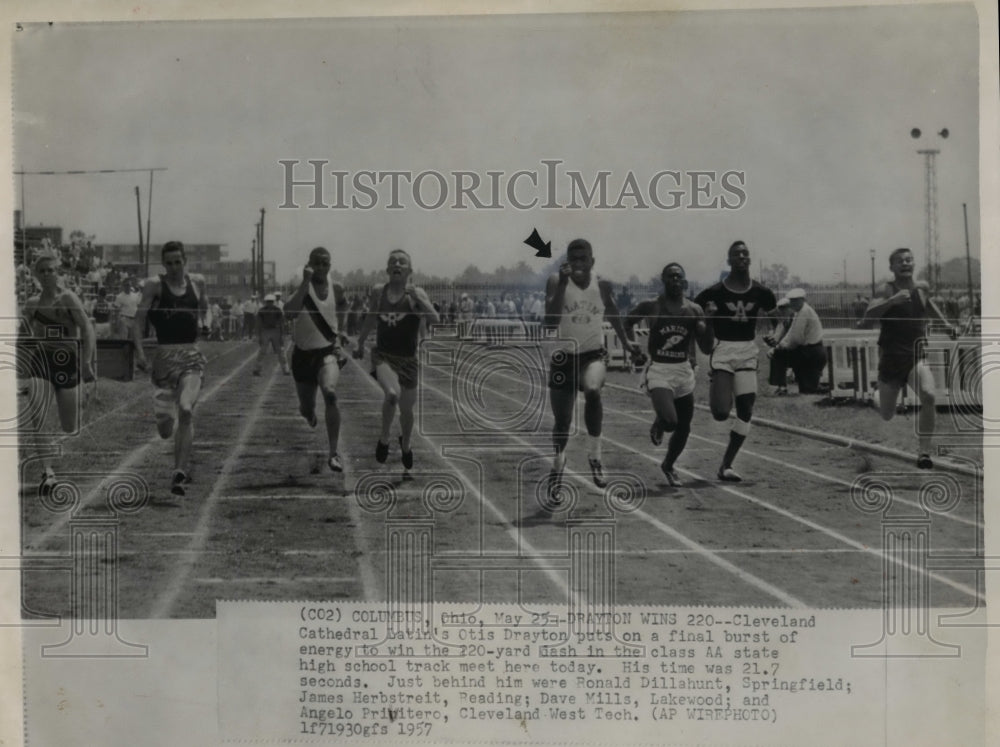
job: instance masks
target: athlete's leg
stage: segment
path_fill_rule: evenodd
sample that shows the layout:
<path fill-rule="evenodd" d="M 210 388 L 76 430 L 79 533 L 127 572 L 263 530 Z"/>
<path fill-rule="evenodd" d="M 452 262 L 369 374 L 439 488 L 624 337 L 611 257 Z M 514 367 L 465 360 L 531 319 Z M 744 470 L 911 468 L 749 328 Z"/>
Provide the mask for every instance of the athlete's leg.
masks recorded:
<path fill-rule="evenodd" d="M 391 428 L 400 398 L 401 388 L 397 374 L 387 362 L 381 361 L 376 366 L 376 378 L 384 393 L 382 408 L 381 430 L 377 450 L 377 457 L 383 453 L 387 454 Z M 385 462 L 385 456 L 378 461 Z"/>
<path fill-rule="evenodd" d="M 690 429 L 694 411 L 694 398 L 693 393 L 674 399 L 672 404 L 676 414 L 676 424 L 669 440 L 667 452 L 662 466 L 666 470 L 672 470 L 675 462 L 685 447 L 690 433 Z"/>
<path fill-rule="evenodd" d="M 417 395 L 417 387 L 412 388 L 402 388 L 400 392 L 399 401 L 399 419 L 401 431 L 401 448 L 404 453 L 411 452 L 411 439 L 414 423 L 414 412 Z"/>
<path fill-rule="evenodd" d="M 567 445 L 576 401 L 576 390 L 569 388 L 550 388 L 550 403 L 554 419 L 552 436 L 555 453 L 554 470 L 561 471 L 565 463 L 565 449 Z"/>
<path fill-rule="evenodd" d="M 318 374 L 319 388 L 323 396 L 325 407 L 325 423 L 328 437 L 329 449 L 329 456 L 333 457 L 338 454 L 339 434 L 341 421 L 336 392 L 336 387 L 340 373 L 340 367 L 334 359 L 323 365 Z"/>
<path fill-rule="evenodd" d="M 927 365 L 921 361 L 916 364 L 909 376 L 910 387 L 917 392 L 920 403 L 920 410 L 918 418 L 918 453 L 920 457 L 919 466 L 929 468 L 933 465 L 930 460 L 932 438 L 934 434 L 935 424 L 935 386 L 933 374 Z M 922 459 L 926 454 L 928 458 L 926 462 Z"/>
<path fill-rule="evenodd" d="M 733 375 L 733 387 L 736 413 L 736 417 L 731 427 L 729 439 L 719 472 L 719 477 L 724 480 L 737 481 L 742 479 L 730 468 L 749 431 L 756 395 L 756 370 L 742 370 Z"/>
<path fill-rule="evenodd" d="M 607 484 L 603 476 L 601 440 L 603 417 L 603 408 L 601 392 L 606 376 L 606 367 L 603 361 L 599 359 L 589 362 L 581 373 L 581 387 L 585 398 L 584 420 L 588 435 L 588 460 L 592 473 L 593 480 L 598 487 L 603 487 Z"/>
<path fill-rule="evenodd" d="M 77 431 L 79 426 L 80 402 L 80 385 L 69 388 L 55 388 L 55 396 L 61 428 L 66 433 L 73 433 Z"/>
<path fill-rule="evenodd" d="M 44 471 L 43 488 L 51 476 L 54 483 L 54 475 L 50 458 L 52 445 L 44 433 L 45 429 L 45 423 L 50 403 L 52 387 L 49 380 L 33 377 L 28 380 L 27 411 L 27 416 L 29 431 L 33 436 L 31 440 L 34 450 L 34 454 L 41 462 Z"/>
<path fill-rule="evenodd" d="M 176 391 L 171 388 L 162 388 L 154 386 L 154 415 L 159 436 L 163 439 L 169 438 L 173 435 L 177 418 L 177 398 Z"/>
<path fill-rule="evenodd" d="M 709 402 L 712 415 L 716 421 L 724 421 L 728 419 L 733 403 L 734 374 L 728 371 L 712 370 L 710 376 Z"/>
<path fill-rule="evenodd" d="M 890 382 L 878 380 L 878 401 L 880 414 L 883 420 L 888 422 L 894 417 L 900 392 L 902 388 L 902 384 L 894 381 Z"/>
<path fill-rule="evenodd" d="M 660 387 L 649 390 L 649 394 L 659 426 L 666 432 L 673 432 L 676 428 L 678 424 L 678 414 L 676 410 L 674 397 L 672 389 Z"/>
<path fill-rule="evenodd" d="M 193 420 L 194 408 L 201 390 L 202 380 L 201 373 L 191 372 L 182 375 L 178 383 L 177 402 L 177 427 L 175 435 L 175 469 L 188 473 L 193 437 Z"/>
<path fill-rule="evenodd" d="M 316 394 L 319 384 L 315 381 L 295 381 L 297 395 L 299 403 L 299 412 L 311 427 L 315 427 L 317 423 L 315 408 Z"/>

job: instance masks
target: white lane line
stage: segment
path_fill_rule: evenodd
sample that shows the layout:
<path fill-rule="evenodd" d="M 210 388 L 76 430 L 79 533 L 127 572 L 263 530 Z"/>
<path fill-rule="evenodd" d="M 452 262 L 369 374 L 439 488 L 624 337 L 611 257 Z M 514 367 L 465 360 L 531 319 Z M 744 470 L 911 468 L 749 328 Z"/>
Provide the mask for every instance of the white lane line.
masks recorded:
<path fill-rule="evenodd" d="M 855 484 L 848 480 L 811 469 L 742 447 L 740 454 L 763 461 L 779 465 L 783 467 L 821 480 L 850 488 Z M 969 519 L 951 512 L 934 514 L 937 516 L 981 529 L 982 525 L 974 519 Z M 650 421 L 649 414 L 644 418 L 633 414 L 629 411 L 605 406 L 605 412 L 614 412 L 624 416 L 648 425 Z M 717 441 L 693 432 L 690 437 L 725 449 L 726 445 L 721 441 Z M 923 506 L 916 502 L 893 494 L 893 500 L 923 511 Z M 617 384 L 606 384 L 615 388 L 631 392 L 631 390 Z M 683 453 L 687 453 L 692 450 L 685 448 Z"/>
<path fill-rule="evenodd" d="M 674 539 L 705 560 L 732 574 L 745 583 L 762 591 L 792 607 L 807 607 L 804 602 L 762 579 L 739 568 L 698 543 L 640 509 L 632 513 L 663 533 Z M 546 454 L 526 441 L 512 434 L 507 435 L 525 447 L 527 451 L 545 456 Z M 450 395 L 424 381 L 423 386 L 450 401 Z M 592 484 L 575 473 L 566 472 L 565 475 L 588 487 Z M 503 396 L 508 396 L 496 390 L 492 390 Z"/>
<path fill-rule="evenodd" d="M 144 388 L 125 400 L 119 405 L 82 425 L 77 433 L 73 434 L 64 434 L 55 439 L 55 443 L 61 443 L 66 440 L 83 434 L 83 432 L 111 415 L 116 413 L 130 406 L 139 401 L 144 397 L 151 397 L 151 390 L 148 388 Z M 234 347 L 229 350 L 207 358 L 208 365 L 231 352 L 238 349 Z M 74 455 L 80 452 L 72 451 L 67 455 Z M 137 416 L 130 419 L 144 419 Z M 141 380 L 138 385 L 142 386 Z M 148 379 L 145 383 L 149 384 Z"/>
<path fill-rule="evenodd" d="M 523 547 L 528 556 L 535 560 L 546 575 L 567 598 L 572 600 L 575 609 L 584 606 L 576 591 L 570 589 L 563 575 L 550 568 L 546 568 L 538 559 L 539 553 L 521 534 L 517 527 L 513 526 L 506 515 L 501 511 L 484 495 L 478 489 L 458 466 L 450 459 L 442 455 L 440 458 L 447 463 L 469 491 L 472 496 L 489 510 L 501 523 L 517 547 Z M 439 455 L 434 441 L 420 432 L 420 428 L 415 426 L 413 432 L 429 445 L 431 454 Z M 374 379 L 366 371 L 364 377 L 380 394 L 383 390 Z M 364 370 L 356 360 L 351 360 L 360 371 Z M 449 401 L 451 395 L 444 395 Z M 423 383 L 425 387 L 430 385 Z"/>
<path fill-rule="evenodd" d="M 192 551 L 187 560 L 179 565 L 156 601 L 149 615 L 150 619 L 160 619 L 169 617 L 169 612 L 179 597 L 193 569 L 196 559 L 207 542 L 211 525 L 212 514 L 222 490 L 225 486 L 250 435 L 256 425 L 262 409 L 262 405 L 277 377 L 272 374 L 266 385 L 258 395 L 249 413 L 244 410 L 244 417 L 240 433 L 222 466 L 209 494 L 203 501 L 192 539 L 187 549 Z"/>
<path fill-rule="evenodd" d="M 820 532 L 857 550 L 873 556 L 884 562 L 888 561 L 912 571 L 916 571 L 928 578 L 938 581 L 975 598 L 985 600 L 985 596 L 972 587 L 962 584 L 936 573 L 891 556 L 853 539 L 837 531 L 742 491 L 727 485 L 715 484 L 718 489 L 774 512 L 798 523 Z M 627 452 L 633 453 L 658 465 L 659 459 L 635 450 L 616 440 L 604 437 L 605 441 Z M 708 478 L 687 469 L 676 467 L 677 471 L 702 481 L 708 481 Z"/>
<path fill-rule="evenodd" d="M 973 597 L 985 601 L 985 596 L 972 587 L 953 581 L 948 578 L 896 558 L 891 557 L 882 552 L 854 540 L 838 532 L 763 500 L 723 484 L 717 484 L 718 489 L 773 511 L 794 521 L 805 525 L 862 552 L 873 555 L 883 561 L 887 560 L 910 570 L 914 570 L 931 579 L 941 582 Z M 610 438 L 606 436 L 601 436 L 605 442 L 616 446 L 625 452 L 634 454 L 659 465 L 657 458 L 639 451 L 619 441 Z M 692 471 L 677 467 L 678 471 L 703 481 L 709 479 Z M 495 389 L 489 389 L 509 399 L 513 399 Z M 637 515 L 642 514 L 648 515 L 640 510 L 633 512 Z M 587 482 L 573 473 L 573 478 Z M 607 410 L 615 411 L 613 407 Z"/>
<path fill-rule="evenodd" d="M 75 511 L 62 513 L 53 523 L 35 539 L 25 541 L 29 546 L 40 548 L 62 531 L 79 510 L 89 505 L 102 495 L 102 482 L 97 487 L 93 489 L 82 498 Z M 108 474 L 114 474 L 130 470 L 136 465 L 142 462 L 148 452 L 153 446 L 165 442 L 155 433 L 146 443 L 134 449 L 111 470 Z M 252 363 L 253 358 L 249 357 L 229 374 L 218 381 L 199 398 L 199 405 L 210 399 L 227 384 L 246 366 Z"/>
<path fill-rule="evenodd" d="M 739 453 L 760 460 L 777 464 L 785 468 L 799 472 L 824 481 L 848 487 L 853 487 L 854 483 L 844 479 L 801 466 L 742 447 Z M 950 512 L 941 513 L 933 512 L 938 516 L 981 529 L 982 525 L 976 520 L 957 515 Z M 623 415 L 646 424 L 650 422 L 649 414 L 645 418 L 631 414 L 633 412 L 605 406 L 605 410 Z M 923 507 L 917 502 L 898 496 L 894 495 L 892 500 L 897 500 L 901 503 L 922 511 Z M 724 448 L 726 444 L 691 432 L 691 437 Z M 640 392 L 634 392 L 629 388 L 607 382 L 607 386 L 639 395 L 646 396 Z M 691 450 L 686 448 L 685 453 Z"/>
<path fill-rule="evenodd" d="M 214 577 L 193 578 L 192 582 L 199 584 L 237 584 L 241 583 L 262 584 L 324 583 L 341 583 L 348 584 L 356 582 L 355 577 L 297 576 L 287 576 L 263 577 L 234 577 L 230 578 Z"/>

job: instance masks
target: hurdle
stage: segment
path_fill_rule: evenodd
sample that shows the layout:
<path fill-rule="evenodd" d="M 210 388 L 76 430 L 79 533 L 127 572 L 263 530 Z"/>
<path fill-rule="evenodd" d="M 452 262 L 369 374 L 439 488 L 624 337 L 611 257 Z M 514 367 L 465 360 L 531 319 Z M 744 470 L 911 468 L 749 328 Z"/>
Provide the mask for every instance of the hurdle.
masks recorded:
<path fill-rule="evenodd" d="M 610 323 L 605 321 L 602 326 L 604 345 L 609 357 L 609 367 L 614 366 L 627 371 L 634 371 L 632 361 L 622 346 L 621 342 Z M 632 329 L 636 341 L 644 351 L 648 344 L 649 330 L 643 325 L 638 325 Z"/>
<path fill-rule="evenodd" d="M 954 340 L 946 336 L 933 335 L 919 342 L 917 355 L 924 360 L 934 377 L 936 406 L 982 409 L 981 342 L 977 337 L 967 337 Z M 833 331 L 826 334 L 828 362 L 822 382 L 828 386 L 832 397 L 872 401 L 877 388 L 879 352 L 876 333 L 858 333 Z M 901 403 L 904 407 L 916 401 L 916 393 L 907 385 L 903 390 Z"/>

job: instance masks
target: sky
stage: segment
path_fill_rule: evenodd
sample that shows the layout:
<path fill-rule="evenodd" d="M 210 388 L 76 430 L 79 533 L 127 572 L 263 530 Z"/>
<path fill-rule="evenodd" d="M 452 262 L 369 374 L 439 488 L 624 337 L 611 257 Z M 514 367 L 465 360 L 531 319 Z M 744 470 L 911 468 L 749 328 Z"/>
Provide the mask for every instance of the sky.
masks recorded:
<path fill-rule="evenodd" d="M 265 249 L 283 281 L 298 272 L 312 246 L 327 246 L 338 269 L 381 269 L 391 248 L 406 248 L 420 271 L 447 277 L 472 264 L 486 271 L 524 261 L 543 264 L 523 242 L 535 227 L 557 252 L 578 235 L 592 240 L 599 274 L 615 280 L 656 275 L 667 261 L 680 261 L 698 283 L 717 278 L 731 241 L 746 240 L 756 266 L 780 263 L 807 282 L 841 282 L 868 283 L 872 248 L 882 277 L 891 248 L 910 245 L 922 262 L 925 254 L 924 148 L 936 148 L 939 240 L 942 261 L 966 252 L 961 203 L 968 203 L 971 253 L 979 253 L 978 30 L 973 5 L 486 17 L 170 22 L 28 25 L 13 37 L 14 169 L 23 171 L 166 168 L 154 176 L 151 221 L 153 247 L 167 240 L 225 244 L 231 259 L 249 258 L 260 210 L 265 208 Z M 137 242 L 135 187 L 139 185 L 145 230 L 149 173 L 86 176 L 25 176 L 14 188 L 29 224 L 58 225 L 96 235 L 98 244 Z M 394 209 L 387 179 L 367 193 L 350 185 L 374 183 L 363 172 L 428 172 L 417 195 L 404 180 Z M 312 207 L 313 188 L 295 187 L 287 207 L 285 160 L 295 161 L 294 179 L 311 178 L 310 160 L 323 160 L 323 207 Z M 606 171 L 608 208 L 572 206 L 570 170 L 589 188 Z M 457 170 L 480 179 L 480 206 L 455 207 Z M 557 161 L 553 207 L 543 208 L 550 193 L 546 160 Z M 648 183 L 662 171 L 656 196 L 668 209 L 653 204 Z M 340 208 L 333 170 L 346 173 Z M 437 210 L 439 180 L 442 173 L 448 199 Z M 520 170 L 515 192 L 505 189 Z M 618 197 L 631 182 L 634 196 Z"/>

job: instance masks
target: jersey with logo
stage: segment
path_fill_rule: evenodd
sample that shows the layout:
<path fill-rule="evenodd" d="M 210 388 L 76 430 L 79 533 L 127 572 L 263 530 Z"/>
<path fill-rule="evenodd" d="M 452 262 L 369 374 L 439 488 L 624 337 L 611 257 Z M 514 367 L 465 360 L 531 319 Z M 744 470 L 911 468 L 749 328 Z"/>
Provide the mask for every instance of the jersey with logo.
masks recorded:
<path fill-rule="evenodd" d="M 751 285 L 746 291 L 736 292 L 729 289 L 723 282 L 719 282 L 704 290 L 695 298 L 695 302 L 704 309 L 709 302 L 714 302 L 717 308 L 714 314 L 708 317 L 712 321 L 715 337 L 721 341 L 751 341 L 755 339 L 758 314 L 769 312 L 776 308 L 776 299 L 773 292 L 756 281 L 751 281 Z"/>
<path fill-rule="evenodd" d="M 416 353 L 421 318 L 410 296 L 404 295 L 394 303 L 388 299 L 387 285 L 382 288 L 375 311 L 377 315 L 376 347 L 380 352 L 402 357 L 414 357 Z"/>
<path fill-rule="evenodd" d="M 598 277 L 592 276 L 587 288 L 581 288 L 570 279 L 566 286 L 558 330 L 559 339 L 576 340 L 576 353 L 582 353 L 603 348 L 603 326 L 605 306 L 600 290 Z"/>
<path fill-rule="evenodd" d="M 671 313 L 667 308 L 662 297 L 651 302 L 650 314 L 647 318 L 649 329 L 648 349 L 651 359 L 656 362 L 669 363 L 684 362 L 688 360 L 691 338 L 700 315 L 695 305 L 687 299 L 683 299 L 681 309 L 676 313 Z"/>

